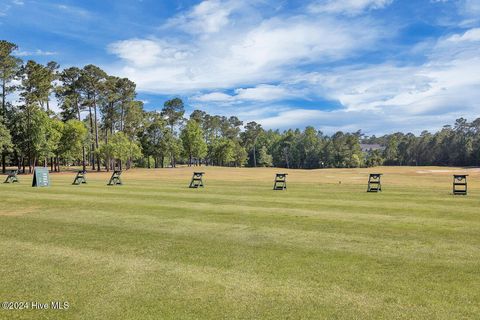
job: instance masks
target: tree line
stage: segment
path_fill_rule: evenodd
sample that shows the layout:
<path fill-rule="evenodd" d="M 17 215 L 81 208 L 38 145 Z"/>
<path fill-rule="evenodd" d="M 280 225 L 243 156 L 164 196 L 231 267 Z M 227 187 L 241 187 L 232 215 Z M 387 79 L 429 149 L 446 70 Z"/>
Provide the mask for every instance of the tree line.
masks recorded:
<path fill-rule="evenodd" d="M 178 97 L 165 102 L 160 111 L 146 111 L 142 102 L 137 99 L 136 86 L 131 80 L 110 75 L 95 65 L 87 65 L 82 68 L 72 67 L 61 69 L 57 63 L 52 61 L 44 65 L 31 60 L 25 62 L 15 56 L 16 44 L 0 39 L 0 81 L 1 85 L 0 136 L 1 163 L 3 172 L 11 165 L 24 172 L 31 172 L 35 166 L 50 166 L 52 171 L 57 171 L 66 166 L 80 166 L 94 170 L 111 170 L 115 168 L 176 166 L 180 164 L 194 165 L 243 166 L 270 166 L 292 168 L 353 167 L 386 165 L 450 165 L 471 166 L 480 164 L 480 118 L 470 123 L 463 118 L 435 133 L 423 132 L 419 137 L 412 134 L 397 133 L 378 137 L 365 137 L 360 131 L 352 133 L 337 132 L 331 135 L 326 135 L 312 127 L 308 127 L 303 130 L 266 130 L 256 122 L 245 123 L 234 116 L 228 117 L 210 114 L 196 109 L 186 118 L 184 102 Z M 52 100 L 58 104 L 59 113 L 52 110 Z"/>
<path fill-rule="evenodd" d="M 376 152 L 381 158 L 381 163 L 387 165 L 427 165 L 450 166 L 480 166 L 480 117 L 471 122 L 464 118 L 458 118 L 453 125 L 445 125 L 442 129 L 435 133 L 424 131 L 418 136 L 409 133 L 405 134 L 400 132 L 380 137 L 374 136 L 364 139 L 364 142 L 378 144 L 384 147 L 383 152 Z"/>

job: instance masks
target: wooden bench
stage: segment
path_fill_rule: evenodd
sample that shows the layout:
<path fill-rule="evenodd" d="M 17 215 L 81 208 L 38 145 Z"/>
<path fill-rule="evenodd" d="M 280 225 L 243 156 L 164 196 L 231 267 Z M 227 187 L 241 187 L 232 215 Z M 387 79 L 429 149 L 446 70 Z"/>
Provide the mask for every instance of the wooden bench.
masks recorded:
<path fill-rule="evenodd" d="M 189 188 L 195 188 L 204 187 L 203 178 L 204 172 L 194 172 L 190 183 Z"/>
<path fill-rule="evenodd" d="M 369 177 L 368 183 L 367 192 L 378 192 L 382 191 L 381 180 L 382 173 L 374 173 L 372 174 L 370 174 Z"/>
<path fill-rule="evenodd" d="M 86 172 L 85 170 L 81 170 L 80 172 L 79 170 L 72 184 L 73 185 L 78 185 L 85 184 L 87 183 L 86 178 Z"/>
<path fill-rule="evenodd" d="M 115 170 L 112 175 L 108 184 L 108 185 L 112 186 L 119 185 L 123 185 L 122 181 L 120 177 L 122 173 L 122 171 L 120 170 Z"/>
<path fill-rule="evenodd" d="M 453 175 L 453 194 L 456 195 L 467 195 L 467 176 L 469 175 Z"/>
<path fill-rule="evenodd" d="M 9 170 L 7 173 L 7 177 L 4 183 L 19 183 L 18 176 L 17 178 L 18 170 Z"/>
<path fill-rule="evenodd" d="M 277 173 L 275 177 L 274 186 L 273 185 L 273 190 L 286 190 L 287 188 L 287 181 L 286 183 L 287 175 L 289 174 L 283 173 Z"/>

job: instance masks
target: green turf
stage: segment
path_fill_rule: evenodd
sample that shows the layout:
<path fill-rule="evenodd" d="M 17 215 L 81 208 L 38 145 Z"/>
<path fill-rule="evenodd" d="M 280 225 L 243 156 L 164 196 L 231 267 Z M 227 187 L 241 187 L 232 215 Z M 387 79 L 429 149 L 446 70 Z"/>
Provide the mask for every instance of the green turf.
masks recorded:
<path fill-rule="evenodd" d="M 0 319 L 479 319 L 480 308 L 480 189 L 473 189 L 467 197 L 449 195 L 451 181 L 426 176 L 417 184 L 409 184 L 409 179 L 385 181 L 384 192 L 377 194 L 365 193 L 365 179 L 356 172 L 339 172 L 337 176 L 353 178 L 352 183 L 319 183 L 311 179 L 295 179 L 295 171 L 290 171 L 289 191 L 271 191 L 273 180 L 257 179 L 256 169 L 244 169 L 245 175 L 239 181 L 228 181 L 229 169 L 208 169 L 205 189 L 187 189 L 189 174 L 184 170 L 171 179 L 172 171 L 164 170 L 149 171 L 145 179 L 145 170 L 131 171 L 123 176 L 125 186 L 107 187 L 105 176 L 88 175 L 88 185 L 71 186 L 74 175 L 53 175 L 51 188 L 30 188 L 30 177 L 20 176 L 21 184 L 0 186 L 0 301 L 69 301 L 69 310 L 0 310 Z M 216 170 L 226 178 L 207 179 Z"/>

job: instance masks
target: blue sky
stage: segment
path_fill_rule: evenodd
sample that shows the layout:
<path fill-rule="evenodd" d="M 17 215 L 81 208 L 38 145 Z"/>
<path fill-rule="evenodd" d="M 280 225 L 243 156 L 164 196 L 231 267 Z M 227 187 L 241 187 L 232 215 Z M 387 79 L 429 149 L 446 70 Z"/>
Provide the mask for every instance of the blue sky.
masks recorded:
<path fill-rule="evenodd" d="M 400 131 L 436 130 L 460 117 L 472 120 L 480 115 L 480 0 L 306 0 L 302 1 L 260 0 L 243 1 L 213 0 L 197 1 L 111 0 L 96 1 L 0 0 L 0 38 L 17 43 L 20 47 L 17 56 L 42 62 L 55 60 L 65 67 L 95 63 L 113 75 L 128 77 L 137 83 L 140 98 L 148 110 L 161 109 L 165 99 L 177 96 L 183 97 L 188 110 L 201 109 L 213 114 L 236 115 L 245 121 L 255 120 L 267 128 L 302 128 L 310 124 L 327 133 L 338 130 L 353 131 L 360 129 L 369 135 Z"/>

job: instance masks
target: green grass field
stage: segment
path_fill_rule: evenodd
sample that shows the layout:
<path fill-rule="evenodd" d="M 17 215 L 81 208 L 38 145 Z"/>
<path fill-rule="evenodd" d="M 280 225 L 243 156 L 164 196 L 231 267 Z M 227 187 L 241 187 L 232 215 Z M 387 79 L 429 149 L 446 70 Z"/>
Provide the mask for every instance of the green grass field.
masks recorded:
<path fill-rule="evenodd" d="M 272 191 L 273 178 L 278 169 L 232 169 L 207 167 L 204 189 L 187 189 L 193 168 L 129 170 L 123 176 L 124 186 L 106 187 L 107 173 L 89 173 L 87 186 L 72 186 L 74 173 L 51 174 L 52 186 L 48 188 L 31 188 L 31 176 L 20 176 L 21 184 L 0 184 L 0 301 L 23 301 L 32 302 L 68 301 L 70 308 L 65 310 L 0 310 L 0 319 L 479 319 L 480 312 L 480 171 L 476 169 L 418 167 L 361 169 L 289 170 L 289 191 Z M 451 196 L 452 171 L 469 173 L 469 196 Z M 367 173 L 375 171 L 383 172 L 383 193 L 366 193 Z"/>

